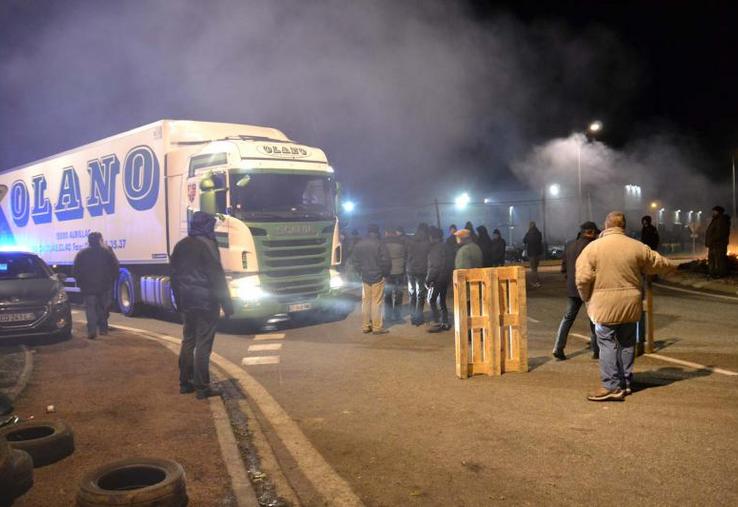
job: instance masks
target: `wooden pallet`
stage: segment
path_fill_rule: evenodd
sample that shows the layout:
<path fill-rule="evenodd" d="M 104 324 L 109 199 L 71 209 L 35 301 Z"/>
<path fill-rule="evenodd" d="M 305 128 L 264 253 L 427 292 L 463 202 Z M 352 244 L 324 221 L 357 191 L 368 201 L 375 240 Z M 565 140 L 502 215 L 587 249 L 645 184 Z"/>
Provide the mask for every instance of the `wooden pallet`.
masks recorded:
<path fill-rule="evenodd" d="M 525 269 L 518 266 L 513 267 L 458 270 L 454 271 L 454 303 L 456 354 L 456 373 L 459 378 L 466 378 L 475 374 L 498 375 L 507 372 L 528 372 L 527 355 L 527 310 L 525 276 Z"/>

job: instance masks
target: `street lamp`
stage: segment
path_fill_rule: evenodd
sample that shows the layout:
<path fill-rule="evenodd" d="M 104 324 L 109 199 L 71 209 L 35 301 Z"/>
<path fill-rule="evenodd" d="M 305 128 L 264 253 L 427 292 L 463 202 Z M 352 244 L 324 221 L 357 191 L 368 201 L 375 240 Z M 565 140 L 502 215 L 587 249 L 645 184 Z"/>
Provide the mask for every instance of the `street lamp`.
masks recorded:
<path fill-rule="evenodd" d="M 465 192 L 456 197 L 455 201 L 455 205 L 457 209 L 464 209 L 471 201 L 471 199 L 468 193 Z"/>
<path fill-rule="evenodd" d="M 658 207 L 658 203 L 655 201 L 654 201 L 650 203 L 650 208 L 652 209 L 656 209 Z"/>
<path fill-rule="evenodd" d="M 578 181 L 578 207 L 579 221 L 582 222 L 582 180 L 581 157 L 582 142 L 577 144 L 577 159 Z M 603 128 L 602 122 L 598 121 L 594 121 L 587 127 L 587 133 L 589 136 L 593 136 L 599 133 Z"/>
<path fill-rule="evenodd" d="M 558 184 L 551 184 L 549 187 L 549 193 L 552 197 L 556 198 L 559 197 L 560 193 L 560 185 Z"/>
<path fill-rule="evenodd" d="M 353 212 L 356 206 L 354 202 L 352 201 L 344 201 L 342 204 L 343 211 L 349 214 Z"/>

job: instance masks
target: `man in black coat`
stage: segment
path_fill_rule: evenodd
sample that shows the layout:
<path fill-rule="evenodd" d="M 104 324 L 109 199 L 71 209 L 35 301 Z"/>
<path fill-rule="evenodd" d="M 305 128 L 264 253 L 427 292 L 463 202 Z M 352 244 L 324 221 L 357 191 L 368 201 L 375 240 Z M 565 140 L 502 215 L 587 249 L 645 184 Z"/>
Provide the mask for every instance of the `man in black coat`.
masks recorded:
<path fill-rule="evenodd" d="M 179 359 L 180 379 L 180 392 L 184 394 L 195 391 L 198 399 L 203 399 L 220 394 L 219 391 L 210 386 L 209 361 L 221 308 L 226 317 L 232 315 L 234 311 L 224 272 L 222 267 L 214 230 L 216 218 L 199 210 L 192 215 L 188 236 L 177 243 L 171 255 L 170 261 L 172 272 L 172 286 L 178 311 L 182 312 L 184 317 L 183 336 Z"/>
<path fill-rule="evenodd" d="M 118 277 L 119 265 L 117 258 L 110 248 L 103 244 L 101 232 L 91 232 L 88 236 L 88 247 L 81 250 L 75 257 L 73 270 L 77 285 L 84 299 L 87 323 L 87 338 L 92 339 L 96 338 L 98 331 L 102 335 L 108 335 L 108 306 L 110 302 L 110 294 Z"/>
<path fill-rule="evenodd" d="M 523 242 L 526 246 L 527 255 L 529 260 L 534 287 L 541 287 L 540 280 L 538 273 L 538 267 L 544 253 L 542 237 L 541 233 L 537 228 L 535 222 L 530 221 L 529 229 L 524 237 Z"/>
<path fill-rule="evenodd" d="M 411 311 L 411 324 L 418 326 L 424 324 L 424 306 L 427 293 L 425 284 L 427 273 L 428 254 L 430 250 L 430 242 L 428 238 L 428 225 L 424 223 L 420 223 L 414 237 L 408 240 L 407 247 L 407 265 L 408 287 Z"/>
<path fill-rule="evenodd" d="M 491 257 L 492 261 L 491 266 L 496 267 L 500 266 L 504 266 L 505 262 L 506 250 L 506 243 L 498 229 L 494 229 L 492 237 L 491 253 Z"/>
<path fill-rule="evenodd" d="M 455 250 L 443 241 L 443 232 L 434 226 L 431 230 L 431 247 L 428 256 L 428 263 L 426 281 L 426 285 L 430 290 L 430 303 L 434 323 L 441 325 L 428 331 L 435 332 L 450 329 L 446 299 L 448 288 L 453 272 L 454 266 Z M 440 315 L 437 305 L 440 305 Z"/>
<path fill-rule="evenodd" d="M 593 222 L 585 222 L 580 227 L 580 232 L 575 240 L 566 245 L 561 264 L 561 271 L 566 278 L 567 286 L 568 305 L 559 327 L 553 350 L 553 356 L 558 360 L 567 360 L 564 352 L 569 332 L 583 303 L 576 286 L 576 261 L 584 248 L 596 238 L 599 233 L 596 226 Z M 591 345 L 594 359 L 599 359 L 599 350 L 596 337 L 594 324 L 589 320 Z"/>
<path fill-rule="evenodd" d="M 368 233 L 367 237 L 359 241 L 354 248 L 352 259 L 355 270 L 360 275 L 362 282 L 362 329 L 363 333 L 384 334 L 388 332 L 383 326 L 383 303 L 385 283 L 383 278 L 391 273 L 392 261 L 386 245 L 380 239 L 378 226 L 373 224 L 368 226 Z"/>
<path fill-rule="evenodd" d="M 712 211 L 712 220 L 706 231 L 705 238 L 705 244 L 708 249 L 708 258 L 709 276 L 716 278 L 724 277 L 727 273 L 727 249 L 729 244 L 731 223 L 729 216 L 725 214 L 724 208 L 720 206 L 715 206 Z"/>
<path fill-rule="evenodd" d="M 647 215 L 642 217 L 641 224 L 642 222 L 641 242 L 649 246 L 652 250 L 657 251 L 660 239 L 658 231 L 656 227 L 652 225 L 652 217 Z"/>

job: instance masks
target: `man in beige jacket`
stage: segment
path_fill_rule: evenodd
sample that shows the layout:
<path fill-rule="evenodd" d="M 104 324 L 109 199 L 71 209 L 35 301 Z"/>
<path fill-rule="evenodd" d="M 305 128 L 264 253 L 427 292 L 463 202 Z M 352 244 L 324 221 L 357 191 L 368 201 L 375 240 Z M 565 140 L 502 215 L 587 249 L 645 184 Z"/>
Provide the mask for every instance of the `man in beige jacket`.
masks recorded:
<path fill-rule="evenodd" d="M 644 244 L 625 235 L 626 218 L 622 212 L 612 211 L 606 218 L 605 229 L 598 240 L 591 243 L 584 248 L 576 262 L 576 285 L 582 299 L 586 304 L 589 317 L 595 325 L 595 330 L 600 350 L 599 359 L 602 388 L 587 398 L 591 401 L 620 401 L 631 392 L 632 373 L 634 358 L 636 327 L 642 312 L 641 286 L 643 274 L 665 274 L 676 267 L 668 260 Z"/>

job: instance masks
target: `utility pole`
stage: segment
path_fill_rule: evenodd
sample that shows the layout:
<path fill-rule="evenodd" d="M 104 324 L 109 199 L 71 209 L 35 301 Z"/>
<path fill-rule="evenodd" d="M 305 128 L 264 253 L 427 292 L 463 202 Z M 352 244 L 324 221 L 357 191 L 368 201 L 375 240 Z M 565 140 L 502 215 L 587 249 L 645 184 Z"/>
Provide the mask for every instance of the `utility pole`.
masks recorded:
<path fill-rule="evenodd" d="M 438 229 L 443 230 L 441 226 L 441 222 L 440 213 L 439 203 L 437 198 L 435 198 L 434 201 L 436 215 L 437 225 Z"/>

